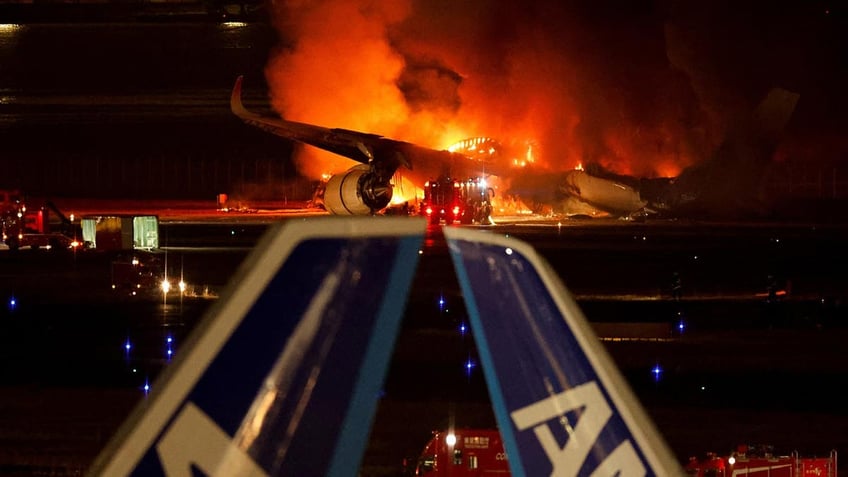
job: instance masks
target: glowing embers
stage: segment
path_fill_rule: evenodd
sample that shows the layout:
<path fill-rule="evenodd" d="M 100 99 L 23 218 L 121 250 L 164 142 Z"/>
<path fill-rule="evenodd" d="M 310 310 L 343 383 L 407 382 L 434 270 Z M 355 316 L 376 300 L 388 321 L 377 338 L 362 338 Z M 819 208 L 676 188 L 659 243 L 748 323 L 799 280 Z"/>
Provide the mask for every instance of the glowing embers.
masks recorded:
<path fill-rule="evenodd" d="M 501 146 L 498 142 L 491 138 L 485 137 L 475 137 L 460 141 L 448 147 L 448 151 L 452 152 L 461 153 L 468 155 L 492 155 L 498 152 Z"/>
<path fill-rule="evenodd" d="M 534 140 L 516 141 L 507 146 L 489 137 L 473 137 L 454 143 L 446 149 L 453 153 L 459 153 L 481 162 L 508 164 L 514 168 L 523 168 L 536 162 L 538 145 Z"/>

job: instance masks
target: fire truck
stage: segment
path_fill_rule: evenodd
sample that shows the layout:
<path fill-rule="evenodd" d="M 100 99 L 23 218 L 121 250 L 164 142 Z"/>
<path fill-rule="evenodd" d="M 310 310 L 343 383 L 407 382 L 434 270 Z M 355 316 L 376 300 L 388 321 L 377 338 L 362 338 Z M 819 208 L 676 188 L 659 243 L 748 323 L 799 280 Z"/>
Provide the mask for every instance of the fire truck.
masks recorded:
<path fill-rule="evenodd" d="M 51 209 L 56 213 L 60 221 L 60 225 L 70 230 L 72 223 L 51 202 L 47 202 L 45 206 L 34 211 L 28 209 L 21 195 L 16 191 L 1 191 L 0 196 L 0 230 L 3 242 L 12 250 L 16 250 L 22 247 L 29 247 L 33 249 L 43 248 L 57 250 L 65 250 L 79 247 L 79 243 L 66 232 L 53 231 L 49 215 Z"/>
<path fill-rule="evenodd" d="M 424 191 L 424 197 L 420 207 L 420 215 L 424 215 L 431 224 L 438 224 L 443 222 L 447 224 L 491 224 L 491 217 L 492 207 L 491 200 L 494 195 L 494 190 L 488 186 L 483 178 L 470 178 L 466 180 L 457 180 L 444 176 L 425 182 Z"/>
<path fill-rule="evenodd" d="M 763 446 L 757 448 L 742 445 L 734 452 L 726 456 L 720 456 L 714 453 L 709 453 L 703 458 L 692 457 L 685 466 L 686 474 L 693 477 L 728 477 L 744 475 L 751 477 L 837 477 L 837 460 L 836 451 L 832 450 L 827 457 L 800 457 L 796 451 L 789 455 L 774 455 L 769 447 Z"/>
<path fill-rule="evenodd" d="M 432 477 L 465 477 L 491 475 L 506 477 L 510 476 L 509 464 L 500 434 L 497 429 L 475 429 L 465 428 L 448 431 L 434 431 L 432 437 L 425 446 L 417 462 L 414 475 Z"/>

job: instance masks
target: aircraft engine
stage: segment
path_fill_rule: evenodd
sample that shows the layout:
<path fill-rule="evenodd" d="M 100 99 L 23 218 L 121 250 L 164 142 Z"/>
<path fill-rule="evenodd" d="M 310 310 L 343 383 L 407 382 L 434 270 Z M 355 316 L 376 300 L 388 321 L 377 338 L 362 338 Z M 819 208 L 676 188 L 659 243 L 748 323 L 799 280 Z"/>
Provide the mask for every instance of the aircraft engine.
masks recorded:
<path fill-rule="evenodd" d="M 381 179 L 366 163 L 355 166 L 343 173 L 334 175 L 328 180 L 324 193 L 324 208 L 331 213 L 339 215 L 370 215 L 386 207 L 392 198 L 392 185 L 386 180 Z"/>

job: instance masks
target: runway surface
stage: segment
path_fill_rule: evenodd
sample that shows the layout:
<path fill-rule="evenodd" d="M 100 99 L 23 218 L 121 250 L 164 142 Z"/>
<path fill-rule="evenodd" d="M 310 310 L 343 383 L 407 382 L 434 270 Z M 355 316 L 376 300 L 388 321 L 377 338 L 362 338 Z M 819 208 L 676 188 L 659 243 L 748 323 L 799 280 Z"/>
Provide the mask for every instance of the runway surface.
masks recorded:
<path fill-rule="evenodd" d="M 774 444 L 778 448 L 819 455 L 848 448 L 848 415 L 841 396 L 848 372 L 844 343 L 848 336 L 845 311 L 845 228 L 819 225 L 733 224 L 664 222 L 572 221 L 557 217 L 504 217 L 489 231 L 513 236 L 533 244 L 558 271 L 680 460 L 711 450 L 724 453 L 742 442 Z M 0 472 L 24 475 L 40 469 L 59 475 L 85 469 L 133 406 L 144 399 L 144 389 L 170 361 L 196 322 L 217 296 L 271 221 L 306 220 L 317 211 L 276 208 L 223 212 L 210 206 L 169 203 L 139 213 L 159 212 L 162 247 L 156 254 L 173 274 L 186 278 L 190 292 L 183 296 L 116 292 L 109 287 L 112 256 L 85 253 L 69 254 L 40 250 L 0 251 L 0 289 L 7 304 L 0 314 L 3 386 L 0 395 L 0 427 L 5 433 L 0 452 Z M 416 456 L 432 430 L 451 423 L 490 426 L 495 425 L 480 369 L 467 375 L 463 364 L 477 355 L 471 335 L 458 332 L 465 319 L 464 305 L 439 227 L 430 226 L 363 463 L 361 475 L 399 475 L 402 459 Z M 89 207 L 75 209 L 77 214 L 121 212 Z M 675 272 L 682 279 L 679 299 L 673 290 Z"/>

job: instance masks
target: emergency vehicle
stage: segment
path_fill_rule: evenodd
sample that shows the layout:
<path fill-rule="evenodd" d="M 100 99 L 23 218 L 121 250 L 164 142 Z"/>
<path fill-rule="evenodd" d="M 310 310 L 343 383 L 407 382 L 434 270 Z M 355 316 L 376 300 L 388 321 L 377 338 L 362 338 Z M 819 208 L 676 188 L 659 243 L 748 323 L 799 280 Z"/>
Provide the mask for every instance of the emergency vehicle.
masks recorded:
<path fill-rule="evenodd" d="M 62 225 L 68 229 L 72 228 L 72 222 L 59 211 L 51 202 L 47 202 L 45 206 L 35 210 L 29 210 L 19 191 L 2 191 L 0 195 L 0 233 L 2 233 L 2 240 L 12 251 L 24 247 L 35 249 L 41 248 L 57 250 L 65 250 L 78 247 L 80 243 L 68 234 L 52 230 L 49 214 L 50 209 L 54 210 Z"/>
<path fill-rule="evenodd" d="M 798 453 L 794 452 L 790 455 L 774 455 L 768 447 L 753 448 L 743 445 L 734 452 L 726 456 L 720 456 L 714 453 L 709 453 L 703 458 L 692 457 L 685 466 L 686 474 L 693 477 L 730 477 L 734 476 L 763 477 L 837 477 L 837 460 L 836 451 L 832 450 L 827 457 L 800 457 Z"/>
<path fill-rule="evenodd" d="M 443 222 L 447 224 L 490 224 L 492 208 L 491 201 L 495 191 L 487 185 L 483 178 L 472 178 L 465 180 L 455 180 L 449 177 L 444 176 L 426 182 L 424 188 L 424 196 L 420 209 L 420 215 L 427 217 L 429 223 L 436 224 Z"/>
<path fill-rule="evenodd" d="M 415 476 L 440 477 L 500 476 L 505 477 L 510 476 L 509 464 L 500 433 L 497 429 L 475 429 L 465 428 L 446 431 L 434 431 L 432 437 L 425 446 L 418 460 L 415 470 Z"/>

